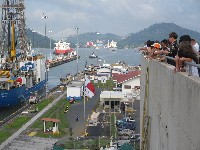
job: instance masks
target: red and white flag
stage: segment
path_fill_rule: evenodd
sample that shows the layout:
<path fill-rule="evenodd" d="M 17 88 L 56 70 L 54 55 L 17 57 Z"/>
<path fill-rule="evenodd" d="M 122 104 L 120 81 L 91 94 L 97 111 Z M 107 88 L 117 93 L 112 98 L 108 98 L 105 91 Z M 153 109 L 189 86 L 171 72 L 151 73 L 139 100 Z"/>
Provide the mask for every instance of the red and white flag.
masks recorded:
<path fill-rule="evenodd" d="M 91 97 L 90 98 L 94 96 L 95 92 L 95 88 L 91 81 L 86 77 L 85 78 L 85 96 Z"/>

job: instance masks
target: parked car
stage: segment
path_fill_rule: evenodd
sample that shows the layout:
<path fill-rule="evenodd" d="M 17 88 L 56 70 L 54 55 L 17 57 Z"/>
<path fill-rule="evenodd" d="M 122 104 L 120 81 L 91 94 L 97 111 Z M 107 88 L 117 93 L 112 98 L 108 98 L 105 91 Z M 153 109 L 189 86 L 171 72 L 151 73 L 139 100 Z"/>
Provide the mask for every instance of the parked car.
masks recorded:
<path fill-rule="evenodd" d="M 133 130 L 127 129 L 123 129 L 123 130 L 118 132 L 118 135 L 128 135 L 129 136 L 133 134 L 135 132 Z"/>
<path fill-rule="evenodd" d="M 133 134 L 130 136 L 130 140 L 133 141 L 137 142 L 140 141 L 140 134 Z"/>
<path fill-rule="evenodd" d="M 131 121 L 135 122 L 136 121 L 128 117 L 125 117 L 120 120 L 117 120 L 116 123 L 117 127 L 118 126 L 124 122 L 133 122 Z"/>
<path fill-rule="evenodd" d="M 118 126 L 118 131 L 121 131 L 125 129 L 135 130 L 136 126 L 136 124 L 135 120 L 128 118 L 130 117 L 126 117 L 120 120 L 117 120 L 116 122 L 117 128 Z"/>
<path fill-rule="evenodd" d="M 116 126 L 118 126 L 118 127 L 124 122 L 121 120 L 117 120 L 116 122 Z"/>
<path fill-rule="evenodd" d="M 135 130 L 136 126 L 136 125 L 135 121 L 131 122 L 128 122 L 128 123 L 126 127 L 126 128 L 131 130 Z"/>

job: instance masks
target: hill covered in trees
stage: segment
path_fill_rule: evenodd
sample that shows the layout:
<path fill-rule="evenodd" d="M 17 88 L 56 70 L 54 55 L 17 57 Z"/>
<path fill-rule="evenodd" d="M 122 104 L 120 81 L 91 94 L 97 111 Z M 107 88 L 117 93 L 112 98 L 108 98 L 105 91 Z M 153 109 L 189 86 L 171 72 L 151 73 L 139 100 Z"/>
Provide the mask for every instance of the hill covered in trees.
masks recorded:
<path fill-rule="evenodd" d="M 142 45 L 143 45 L 144 42 L 148 40 L 156 40 L 160 41 L 164 39 L 168 39 L 168 36 L 170 32 L 175 32 L 177 33 L 179 37 L 186 34 L 191 36 L 191 38 L 193 38 L 200 42 L 200 33 L 199 33 L 195 31 L 184 28 L 177 25 L 173 23 L 161 23 L 157 24 L 154 24 L 147 28 L 136 33 L 133 33 L 128 36 L 119 42 L 121 48 L 122 47 L 126 46 L 131 47 L 136 47 Z"/>
<path fill-rule="evenodd" d="M 181 27 L 173 23 L 157 23 L 159 24 L 154 24 L 136 33 L 131 33 L 125 37 L 123 37 L 110 33 L 103 34 L 96 32 L 90 32 L 81 34 L 78 36 L 78 40 L 80 47 L 84 47 L 88 41 L 91 41 L 95 43 L 97 39 L 100 39 L 105 44 L 109 41 L 113 40 L 117 42 L 118 42 L 118 48 L 124 48 L 126 47 L 131 48 L 141 46 L 148 40 L 156 40 L 160 41 L 164 39 L 167 39 L 170 32 L 174 32 L 173 31 L 177 33 L 179 37 L 186 34 L 192 36 L 190 37 L 196 39 L 200 44 L 200 33 L 192 30 Z M 50 47 L 50 38 L 33 31 L 29 28 L 26 31 L 28 39 L 32 42 L 33 47 L 48 48 Z M 72 35 L 67 38 L 68 39 L 62 39 L 64 40 L 71 43 L 71 47 L 76 47 L 77 40 L 77 36 L 76 35 Z M 53 39 L 51 39 L 51 48 L 55 47 L 54 43 L 57 42 Z"/>

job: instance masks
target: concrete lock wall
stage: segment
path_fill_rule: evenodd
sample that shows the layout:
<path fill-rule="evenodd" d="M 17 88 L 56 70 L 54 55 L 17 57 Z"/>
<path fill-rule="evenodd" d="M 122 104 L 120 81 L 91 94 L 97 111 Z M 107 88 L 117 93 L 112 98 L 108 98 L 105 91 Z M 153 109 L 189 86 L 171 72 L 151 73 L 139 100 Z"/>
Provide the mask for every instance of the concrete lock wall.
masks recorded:
<path fill-rule="evenodd" d="M 146 96 L 147 105 L 146 110 L 148 116 L 150 116 L 150 121 L 147 139 L 147 144 L 148 150 L 200 150 L 200 78 L 193 76 L 188 76 L 188 73 L 184 72 L 174 73 L 173 70 L 174 67 L 168 64 L 154 60 L 149 60 L 142 58 L 141 88 L 140 113 L 141 117 L 140 121 L 141 137 L 142 142 L 143 123 L 142 125 L 143 119 L 144 100 Z M 149 84 L 146 83 L 146 75 L 149 74 Z M 148 89 L 149 93 L 148 91 L 145 97 L 145 89 Z M 147 68 L 150 70 L 148 74 Z"/>

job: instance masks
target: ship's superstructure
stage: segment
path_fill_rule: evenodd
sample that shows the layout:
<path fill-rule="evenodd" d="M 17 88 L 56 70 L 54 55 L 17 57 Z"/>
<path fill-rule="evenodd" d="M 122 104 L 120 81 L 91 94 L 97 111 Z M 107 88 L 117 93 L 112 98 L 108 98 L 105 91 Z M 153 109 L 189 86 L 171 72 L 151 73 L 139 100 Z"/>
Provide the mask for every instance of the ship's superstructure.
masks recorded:
<path fill-rule="evenodd" d="M 57 43 L 53 43 L 55 44 L 55 48 L 54 48 L 56 56 L 57 55 L 61 55 L 59 54 L 67 55 L 73 52 L 73 50 L 74 49 L 70 48 L 70 43 L 65 42 L 62 40 L 58 41 Z"/>
<path fill-rule="evenodd" d="M 47 80 L 45 65 L 43 58 L 43 55 L 34 52 L 31 48 L 31 44 L 27 42 L 28 40 L 26 36 L 25 21 L 25 17 L 24 8 L 25 10 L 24 0 L 3 0 L 2 9 L 2 40 L 0 52 L 0 108 L 8 107 L 12 107 L 17 105 L 22 102 L 27 100 L 33 93 L 37 92 L 38 94 L 42 94 L 45 88 L 45 84 Z"/>
<path fill-rule="evenodd" d="M 113 50 L 117 50 L 117 42 L 114 42 L 113 39 L 110 43 L 108 39 L 108 42 L 107 47 L 112 50 L 115 51 Z"/>

